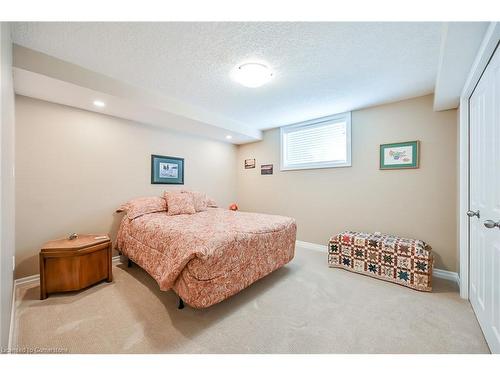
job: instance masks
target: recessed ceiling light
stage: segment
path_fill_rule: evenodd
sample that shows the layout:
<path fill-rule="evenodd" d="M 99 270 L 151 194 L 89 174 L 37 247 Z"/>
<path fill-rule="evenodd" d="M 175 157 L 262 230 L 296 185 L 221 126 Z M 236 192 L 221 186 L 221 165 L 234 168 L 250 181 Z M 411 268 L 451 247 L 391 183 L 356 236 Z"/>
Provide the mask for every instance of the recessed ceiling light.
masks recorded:
<path fill-rule="evenodd" d="M 232 136 L 231 135 L 227 135 L 224 137 L 228 140 L 232 139 Z"/>
<path fill-rule="evenodd" d="M 105 107 L 106 104 L 102 101 L 98 100 L 94 100 L 93 104 L 95 105 L 93 106 L 101 107 L 99 108 Z"/>
<path fill-rule="evenodd" d="M 263 85 L 270 81 L 273 77 L 273 73 L 267 65 L 260 63 L 246 63 L 236 67 L 232 72 L 231 76 L 233 80 L 247 87 L 255 88 Z"/>

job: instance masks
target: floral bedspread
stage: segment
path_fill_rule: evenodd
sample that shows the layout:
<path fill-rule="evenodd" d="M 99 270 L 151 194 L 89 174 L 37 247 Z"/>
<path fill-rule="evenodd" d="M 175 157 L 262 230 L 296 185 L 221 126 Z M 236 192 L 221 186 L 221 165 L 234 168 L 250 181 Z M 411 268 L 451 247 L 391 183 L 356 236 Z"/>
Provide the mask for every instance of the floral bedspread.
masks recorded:
<path fill-rule="evenodd" d="M 116 248 L 149 273 L 157 282 L 162 290 L 174 289 L 185 302 L 194 307 L 206 307 L 221 301 L 246 287 L 257 280 L 289 262 L 294 256 L 296 233 L 296 225 L 294 219 L 280 216 L 233 211 L 217 208 L 212 208 L 195 214 L 169 216 L 164 212 L 151 213 L 131 220 L 125 216 L 122 220 L 117 237 Z"/>

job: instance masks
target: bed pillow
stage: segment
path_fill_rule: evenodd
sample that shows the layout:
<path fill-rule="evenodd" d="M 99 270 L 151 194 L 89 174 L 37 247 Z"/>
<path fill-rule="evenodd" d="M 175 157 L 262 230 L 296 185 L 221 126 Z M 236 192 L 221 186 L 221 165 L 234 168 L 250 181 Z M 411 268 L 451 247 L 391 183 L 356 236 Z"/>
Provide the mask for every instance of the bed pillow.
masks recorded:
<path fill-rule="evenodd" d="M 207 207 L 213 208 L 217 208 L 218 206 L 215 200 L 207 196 Z"/>
<path fill-rule="evenodd" d="M 168 208 L 167 215 L 171 216 L 175 215 L 186 214 L 192 214 L 196 213 L 193 197 L 189 192 L 179 191 L 181 192 L 165 192 L 164 195 Z"/>
<path fill-rule="evenodd" d="M 146 214 L 157 212 L 167 211 L 167 207 L 165 198 L 160 197 L 139 197 L 131 200 L 121 206 L 118 211 L 126 211 L 127 217 L 131 220 Z"/>
<path fill-rule="evenodd" d="M 192 195 L 195 208 L 195 211 L 198 212 L 206 211 L 208 208 L 208 198 L 206 194 L 202 192 L 194 191 L 183 190 L 182 192 L 188 193 Z"/>

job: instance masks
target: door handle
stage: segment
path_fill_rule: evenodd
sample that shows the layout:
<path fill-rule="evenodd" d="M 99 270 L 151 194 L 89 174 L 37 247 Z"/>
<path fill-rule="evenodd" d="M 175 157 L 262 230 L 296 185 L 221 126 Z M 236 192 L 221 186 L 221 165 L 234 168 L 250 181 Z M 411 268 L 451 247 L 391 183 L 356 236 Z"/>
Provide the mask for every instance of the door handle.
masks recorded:
<path fill-rule="evenodd" d="M 491 229 L 496 227 L 500 229 L 500 221 L 496 222 L 492 220 L 487 220 L 484 222 L 484 226 L 487 228 Z"/>
<path fill-rule="evenodd" d="M 467 214 L 467 216 L 471 218 L 475 216 L 477 216 L 478 220 L 480 217 L 480 211 L 478 210 L 476 211 L 468 210 L 466 214 Z"/>

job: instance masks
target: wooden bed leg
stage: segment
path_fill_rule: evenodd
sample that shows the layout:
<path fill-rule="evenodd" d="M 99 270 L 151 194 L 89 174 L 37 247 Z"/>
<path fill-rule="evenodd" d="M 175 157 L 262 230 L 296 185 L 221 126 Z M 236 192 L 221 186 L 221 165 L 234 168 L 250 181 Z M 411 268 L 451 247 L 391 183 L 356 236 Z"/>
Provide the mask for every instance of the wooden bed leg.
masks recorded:
<path fill-rule="evenodd" d="M 128 268 L 132 267 L 132 262 L 129 257 L 128 259 L 127 257 L 128 264 L 127 262 L 127 266 Z"/>
<path fill-rule="evenodd" d="M 184 304 L 183 300 L 179 297 L 179 300 L 178 309 L 182 309 L 184 308 Z"/>

